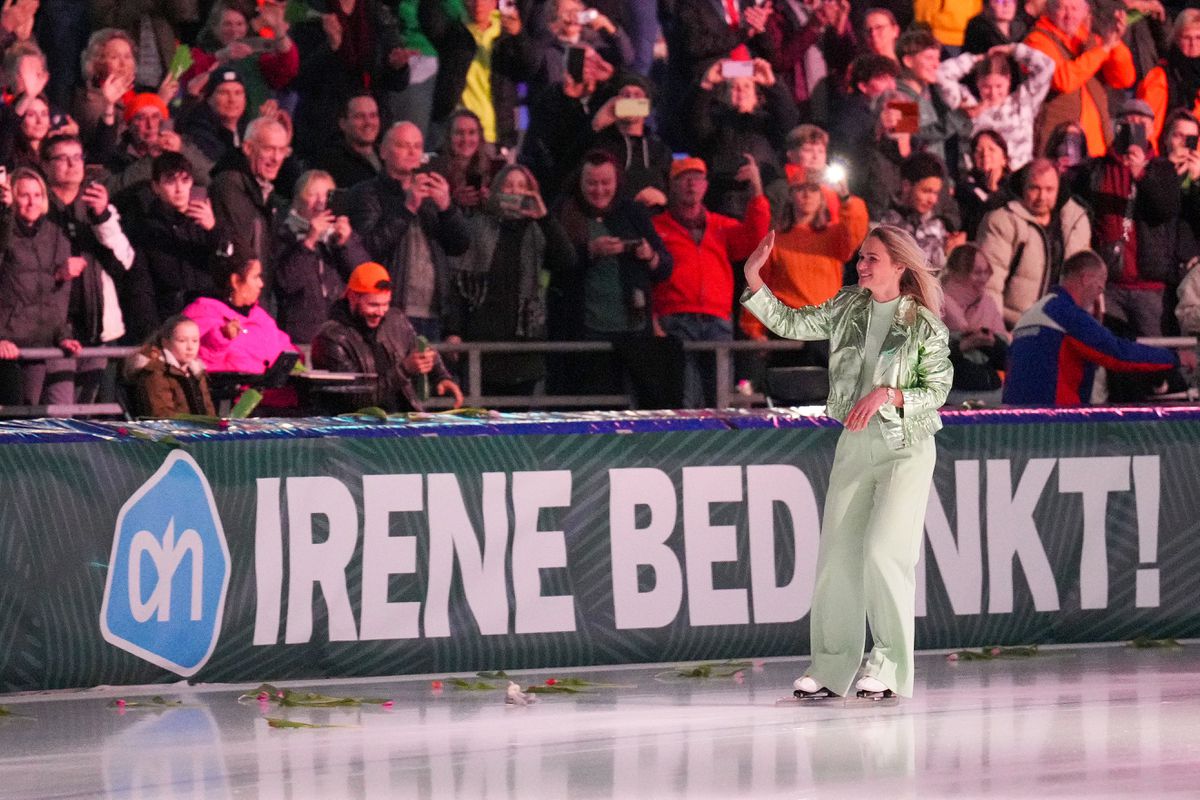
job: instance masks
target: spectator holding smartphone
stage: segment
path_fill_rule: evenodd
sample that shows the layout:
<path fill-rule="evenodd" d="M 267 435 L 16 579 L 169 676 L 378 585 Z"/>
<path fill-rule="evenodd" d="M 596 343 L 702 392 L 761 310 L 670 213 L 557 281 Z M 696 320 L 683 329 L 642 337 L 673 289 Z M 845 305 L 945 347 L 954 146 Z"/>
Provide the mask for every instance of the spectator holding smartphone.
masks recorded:
<path fill-rule="evenodd" d="M 461 18 L 453 13 L 464 4 L 422 1 L 417 4 L 420 27 L 437 50 L 438 66 L 432 104 L 432 124 L 439 132 L 454 122 L 456 109 L 463 107 L 474 113 L 480 124 L 484 141 L 503 146 L 515 146 L 519 137 L 516 127 L 517 83 L 532 78 L 536 70 L 538 48 L 527 31 L 518 11 L 512 4 L 498 6 L 496 0 L 468 0 Z"/>
<path fill-rule="evenodd" d="M 1162 336 L 1163 297 L 1166 283 L 1175 279 L 1175 241 L 1181 205 L 1180 180 L 1172 163 L 1166 158 L 1156 157 L 1149 136 L 1153 123 L 1153 113 L 1146 102 L 1134 99 L 1122 104 L 1117 117 L 1116 133 L 1106 156 L 1093 162 L 1089 174 L 1090 195 L 1093 199 L 1094 231 L 1094 248 L 1109 266 L 1109 285 L 1105 295 L 1106 315 L 1126 323 L 1135 336 Z"/>
<path fill-rule="evenodd" d="M 129 215 L 129 237 L 137 252 L 134 280 L 142 284 L 152 299 L 150 330 L 177 313 L 199 296 L 214 294 L 218 289 L 210 264 L 217 252 L 219 239 L 214 212 L 210 200 L 198 193 L 194 181 L 194 167 L 183 154 L 167 150 L 152 160 L 150 192 Z"/>
<path fill-rule="evenodd" d="M 495 176 L 481 214 L 471 218 L 473 247 L 466 254 L 453 260 L 453 273 L 465 341 L 541 341 L 547 338 L 547 300 L 545 287 L 573 270 L 577 253 L 559 222 L 548 214 L 533 174 L 522 165 L 507 165 Z M 545 355 L 537 353 L 489 354 L 483 357 L 482 387 L 484 394 L 529 395 L 546 375 Z"/>
<path fill-rule="evenodd" d="M 667 145 L 646 123 L 651 110 L 651 89 L 649 82 L 639 76 L 627 73 L 616 80 L 617 93 L 600 107 L 592 121 L 592 128 L 595 133 L 592 143 L 593 148 L 609 152 L 623 166 L 626 192 L 637 202 L 648 208 L 657 210 L 666 206 L 667 175 L 672 161 L 672 153 Z"/>
<path fill-rule="evenodd" d="M 336 186 L 330 174 L 317 170 L 304 173 L 297 182 L 289 211 L 277 230 L 274 256 L 277 271 L 276 288 L 279 327 L 295 342 L 308 343 L 327 319 L 333 306 L 343 296 L 346 280 L 357 265 L 371 260 L 360 238 L 355 234 L 343 209 L 334 210 L 331 205 Z"/>
<path fill-rule="evenodd" d="M 576 251 L 575 264 L 578 282 L 571 286 L 558 285 L 571 298 L 564 305 L 564 311 L 572 317 L 569 335 L 560 338 L 608 339 L 617 334 L 645 334 L 651 331 L 650 298 L 652 286 L 666 278 L 671 272 L 671 259 L 644 209 L 627 198 L 622 188 L 620 167 L 610 154 L 593 150 L 586 155 L 571 194 L 559 209 L 558 217 Z"/>
<path fill-rule="evenodd" d="M 752 156 L 764 186 L 784 177 L 778 154 L 785 148 L 787 135 L 799 121 L 795 103 L 784 85 L 778 81 L 769 63 L 761 58 L 751 62 L 726 60 L 714 63 L 694 93 L 690 116 L 691 140 L 696 144 L 698 154 L 709 166 L 709 193 L 705 201 L 710 210 L 739 219 L 746 214 L 750 200 L 754 197 L 754 186 L 744 172 L 746 153 Z"/>
<path fill-rule="evenodd" d="M 448 134 L 439 156 L 430 162 L 430 169 L 446 178 L 450 185 L 452 198 L 456 206 L 468 214 L 480 211 L 487 200 L 491 181 L 504 161 L 497 158 L 495 147 L 485 140 L 481 121 L 475 113 L 467 109 L 457 109 L 448 119 Z"/>
<path fill-rule="evenodd" d="M 237 73 L 245 87 L 248 107 L 256 108 L 285 88 L 297 75 L 299 68 L 299 52 L 289 35 L 290 26 L 285 17 L 285 3 L 273 0 L 257 3 L 257 16 L 251 17 L 247 5 L 230 0 L 220 0 L 213 5 L 207 21 L 197 39 L 198 46 L 191 48 L 192 66 L 180 75 L 179 82 L 186 87 L 215 70 L 230 69 Z"/>
<path fill-rule="evenodd" d="M 431 341 L 441 341 L 444 335 L 457 335 L 459 331 L 452 303 L 449 258 L 466 252 L 470 244 L 470 232 L 462 213 L 453 205 L 450 183 L 423 163 L 425 138 L 413 123 L 399 122 L 387 131 L 380 146 L 384 169 L 378 177 L 353 187 L 350 197 L 350 222 L 361 237 L 371 258 L 385 266 L 394 284 L 389 296 L 392 303 L 401 309 L 417 332 Z"/>
<path fill-rule="evenodd" d="M 86 347 L 113 345 L 126 335 L 126 326 L 119 298 L 119 287 L 123 288 L 135 258 L 133 249 L 121 226 L 121 219 L 97 173 L 85 171 L 83 149 L 78 137 L 64 135 L 48 139 L 43 148 L 50 202 L 49 218 L 65 232 L 70 243 L 72 255 L 84 258 L 87 266 L 72 283 L 69 316 L 75 338 Z M 76 402 L 87 403 L 95 402 L 107 363 L 105 358 L 79 360 L 76 365 Z"/>

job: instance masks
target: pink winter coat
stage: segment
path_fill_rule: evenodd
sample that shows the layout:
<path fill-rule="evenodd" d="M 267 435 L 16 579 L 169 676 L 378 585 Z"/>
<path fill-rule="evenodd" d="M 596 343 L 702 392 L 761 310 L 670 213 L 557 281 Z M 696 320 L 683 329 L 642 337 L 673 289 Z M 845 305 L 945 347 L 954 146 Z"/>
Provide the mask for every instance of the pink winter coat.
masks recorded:
<path fill-rule="evenodd" d="M 254 305 L 248 315 L 243 315 L 221 300 L 201 296 L 184 309 L 183 313 L 197 323 L 200 330 L 199 357 L 209 372 L 229 372 L 262 373 L 284 351 L 297 351 L 289 336 L 280 329 L 273 318 L 259 305 Z M 243 331 L 231 341 L 221 329 L 232 319 L 237 319 Z"/>

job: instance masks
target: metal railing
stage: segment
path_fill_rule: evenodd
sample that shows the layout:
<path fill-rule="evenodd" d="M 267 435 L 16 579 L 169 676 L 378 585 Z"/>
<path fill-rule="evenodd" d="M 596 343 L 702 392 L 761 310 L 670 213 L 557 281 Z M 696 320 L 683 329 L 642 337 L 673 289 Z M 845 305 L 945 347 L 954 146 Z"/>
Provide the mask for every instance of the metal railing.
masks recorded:
<path fill-rule="evenodd" d="M 490 408 L 567 408 L 632 407 L 633 399 L 629 394 L 489 396 L 482 393 L 483 359 L 485 355 L 530 353 L 553 354 L 589 354 L 614 352 L 614 346 L 607 342 L 466 342 L 459 344 L 439 343 L 434 347 L 442 354 L 466 354 L 466 373 L 463 388 L 465 405 Z M 766 398 L 760 391 L 745 394 L 735 391 L 733 354 L 743 352 L 797 351 L 804 348 L 804 343 L 795 341 L 715 341 L 711 342 L 682 342 L 684 353 L 711 353 L 715 361 L 715 406 L 719 408 L 748 407 L 765 404 Z M 62 405 L 0 405 L 0 417 L 124 416 L 126 412 L 118 402 Z M 76 354 L 75 359 L 97 358 L 122 359 L 138 351 L 138 347 L 88 347 Z M 57 348 L 22 348 L 19 361 L 43 361 L 70 358 Z M 435 397 L 428 404 L 435 408 L 450 407 L 448 399 Z M 302 345 L 301 349 L 308 358 L 308 348 Z"/>

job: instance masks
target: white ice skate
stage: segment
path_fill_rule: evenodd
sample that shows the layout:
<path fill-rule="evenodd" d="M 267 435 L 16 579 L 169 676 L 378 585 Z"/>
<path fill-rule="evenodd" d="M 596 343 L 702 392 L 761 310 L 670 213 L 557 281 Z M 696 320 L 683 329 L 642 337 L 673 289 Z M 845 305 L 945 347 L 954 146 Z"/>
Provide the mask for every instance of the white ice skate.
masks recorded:
<path fill-rule="evenodd" d="M 793 686 L 794 690 L 792 695 L 799 700 L 818 700 L 822 699 L 835 698 L 839 696 L 826 687 L 822 686 L 811 677 L 806 675 L 794 681 Z"/>
<path fill-rule="evenodd" d="M 883 683 L 876 678 L 869 676 L 864 676 L 858 680 L 854 687 L 857 689 L 857 697 L 872 700 L 879 700 L 892 698 L 897 695 Z"/>

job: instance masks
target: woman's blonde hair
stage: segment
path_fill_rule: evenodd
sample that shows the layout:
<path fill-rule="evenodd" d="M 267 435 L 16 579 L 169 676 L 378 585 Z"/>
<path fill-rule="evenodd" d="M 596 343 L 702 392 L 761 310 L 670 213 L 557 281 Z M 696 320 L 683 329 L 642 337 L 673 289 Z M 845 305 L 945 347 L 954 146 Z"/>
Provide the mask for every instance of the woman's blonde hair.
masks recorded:
<path fill-rule="evenodd" d="M 91 35 L 81 56 L 81 66 L 85 82 L 90 84 L 96 75 L 95 67 L 106 45 L 114 39 L 122 39 L 129 45 L 136 59 L 137 51 L 137 45 L 129 34 L 122 30 L 114 28 L 105 28 L 96 31 Z"/>
<path fill-rule="evenodd" d="M 19 167 L 11 174 L 10 184 L 15 195 L 17 183 L 24 181 L 32 181 L 37 183 L 40 187 L 42 191 L 42 202 L 40 208 L 40 216 L 46 215 L 49 210 L 48 186 L 44 178 L 37 170 L 27 167 Z"/>
<path fill-rule="evenodd" d="M 924 252 L 909 233 L 893 225 L 879 225 L 868 233 L 867 238 L 874 238 L 882 244 L 893 262 L 905 267 L 900 279 L 900 293 L 908 295 L 940 318 L 943 298 L 943 290 L 936 270 L 931 267 Z"/>

